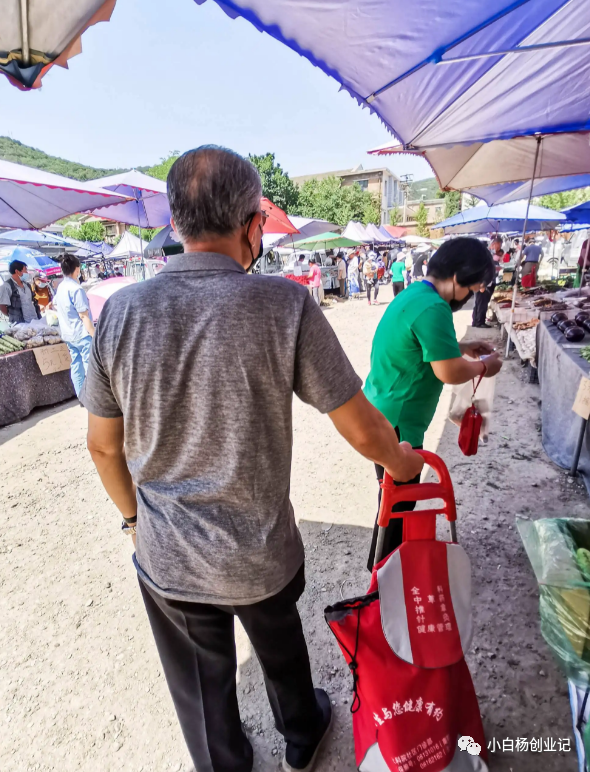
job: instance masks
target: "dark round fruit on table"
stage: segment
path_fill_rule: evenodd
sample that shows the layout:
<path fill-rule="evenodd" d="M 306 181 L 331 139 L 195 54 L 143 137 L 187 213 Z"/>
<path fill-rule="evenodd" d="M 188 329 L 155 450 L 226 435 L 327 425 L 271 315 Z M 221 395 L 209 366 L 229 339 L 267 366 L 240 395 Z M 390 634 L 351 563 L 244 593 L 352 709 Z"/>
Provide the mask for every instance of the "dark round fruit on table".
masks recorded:
<path fill-rule="evenodd" d="M 579 342 L 583 340 L 585 336 L 584 329 L 578 326 L 569 327 L 564 330 L 564 335 L 568 342 Z"/>
<path fill-rule="evenodd" d="M 563 312 L 556 312 L 552 314 L 551 318 L 551 322 L 556 325 L 561 321 L 567 319 L 567 314 Z"/>
<path fill-rule="evenodd" d="M 582 327 L 588 332 L 590 332 L 590 319 L 587 319 L 582 323 Z"/>
<path fill-rule="evenodd" d="M 577 326 L 575 320 L 566 319 L 565 320 L 559 321 L 557 325 L 558 329 L 562 332 L 564 332 L 568 327 L 572 327 Z"/>
<path fill-rule="evenodd" d="M 590 318 L 590 314 L 588 314 L 588 313 L 583 311 L 576 314 L 575 319 L 576 323 L 580 325 L 582 324 L 584 320 L 586 320 Z"/>

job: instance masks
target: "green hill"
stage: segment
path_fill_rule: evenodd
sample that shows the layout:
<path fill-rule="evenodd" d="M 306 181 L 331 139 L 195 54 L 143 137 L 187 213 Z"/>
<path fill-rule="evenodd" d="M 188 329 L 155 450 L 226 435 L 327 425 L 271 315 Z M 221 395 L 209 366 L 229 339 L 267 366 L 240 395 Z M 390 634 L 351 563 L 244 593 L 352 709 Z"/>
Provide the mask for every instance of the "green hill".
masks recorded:
<path fill-rule="evenodd" d="M 408 197 L 411 200 L 418 200 L 423 197 L 426 199 L 435 199 L 440 189 L 435 177 L 425 179 L 411 182 L 411 185 Z"/>
<path fill-rule="evenodd" d="M 69 161 L 49 155 L 44 152 L 7 137 L 0 137 L 0 159 L 33 167 L 74 179 L 82 181 L 95 179 L 124 171 L 123 169 L 100 169 Z"/>

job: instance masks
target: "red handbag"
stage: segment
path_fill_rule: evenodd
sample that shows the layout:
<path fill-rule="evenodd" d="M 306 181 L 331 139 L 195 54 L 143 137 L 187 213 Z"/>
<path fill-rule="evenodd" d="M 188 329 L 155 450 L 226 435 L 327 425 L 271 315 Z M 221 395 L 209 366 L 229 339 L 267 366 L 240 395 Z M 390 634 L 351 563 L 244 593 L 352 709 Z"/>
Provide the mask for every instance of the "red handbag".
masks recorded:
<path fill-rule="evenodd" d="M 466 411 L 461 421 L 458 442 L 460 448 L 463 454 L 467 456 L 477 455 L 480 433 L 483 419 L 477 408 L 472 404 Z M 476 385 L 474 380 L 474 386 L 472 400 L 483 377 L 482 373 Z"/>

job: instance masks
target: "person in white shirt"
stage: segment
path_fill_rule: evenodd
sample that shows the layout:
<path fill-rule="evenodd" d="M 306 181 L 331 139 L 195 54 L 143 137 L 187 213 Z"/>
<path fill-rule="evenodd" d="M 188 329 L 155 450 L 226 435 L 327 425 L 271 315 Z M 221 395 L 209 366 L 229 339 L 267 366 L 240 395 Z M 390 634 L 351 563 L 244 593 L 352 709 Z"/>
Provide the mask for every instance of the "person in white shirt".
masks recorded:
<path fill-rule="evenodd" d="M 62 340 L 67 343 L 71 358 L 71 375 L 77 397 L 79 397 L 86 376 L 94 331 L 94 325 L 87 296 L 84 290 L 80 285 L 78 280 L 80 275 L 80 261 L 74 255 L 66 255 L 61 264 L 64 279 L 59 285 L 53 302 L 58 318 Z"/>

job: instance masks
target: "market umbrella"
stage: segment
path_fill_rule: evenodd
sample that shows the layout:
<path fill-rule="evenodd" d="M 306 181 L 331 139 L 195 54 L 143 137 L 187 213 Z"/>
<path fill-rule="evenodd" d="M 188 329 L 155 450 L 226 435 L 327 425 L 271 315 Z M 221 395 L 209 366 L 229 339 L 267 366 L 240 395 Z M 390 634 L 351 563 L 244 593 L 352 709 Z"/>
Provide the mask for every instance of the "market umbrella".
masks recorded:
<path fill-rule="evenodd" d="M 169 224 L 171 216 L 167 195 L 166 182 L 133 169 L 126 172 L 91 181 L 93 185 L 97 185 L 125 196 L 125 200 L 110 206 L 103 207 L 93 212 L 95 215 L 142 228 L 158 228 Z"/>
<path fill-rule="evenodd" d="M 532 205 L 528 206 L 526 201 L 518 201 L 510 203 L 492 206 L 480 205 L 461 212 L 437 224 L 437 228 L 445 229 L 445 233 L 457 234 L 503 232 L 521 231 L 526 219 L 528 231 L 550 230 L 556 228 L 560 223 L 566 221 L 566 215 L 551 209 Z"/>
<path fill-rule="evenodd" d="M 144 252 L 148 254 L 158 251 L 173 248 L 177 250 L 183 248 L 176 234 L 171 225 L 168 225 L 160 230 L 148 244 Z"/>
<path fill-rule="evenodd" d="M 383 227 L 390 235 L 393 239 L 401 240 L 407 233 L 407 229 L 403 227 L 390 225 L 385 225 L 381 227 Z"/>
<path fill-rule="evenodd" d="M 537 0 L 533 3 L 520 0 L 420 0 L 405 4 L 388 0 L 358 0 L 351 2 L 272 0 L 215 0 L 231 18 L 241 17 L 287 46 L 335 79 L 360 105 L 374 111 L 406 149 L 488 141 L 537 133 L 587 131 L 590 111 L 590 17 L 587 0 Z"/>
<path fill-rule="evenodd" d="M 26 247 L 18 246 L 3 253 L 2 260 L 9 263 L 14 260 L 18 260 L 26 264 L 28 268 L 32 268 L 44 272 L 48 270 L 57 269 L 57 272 L 61 271 L 59 263 L 48 257 L 38 250 Z"/>
<path fill-rule="evenodd" d="M 133 257 L 142 257 L 145 249 L 149 245 L 145 241 L 140 239 L 129 231 L 125 231 L 122 237 L 118 243 L 108 255 L 109 259 L 117 259 Z"/>
<path fill-rule="evenodd" d="M 501 200 L 515 200 L 528 198 L 531 176 L 536 180 L 533 195 L 537 196 L 590 184 L 590 132 L 567 133 L 539 134 L 531 136 L 520 136 L 487 142 L 455 143 L 451 145 L 426 145 L 416 148 L 407 148 L 398 142 L 385 144 L 368 152 L 374 155 L 388 155 L 409 154 L 424 158 L 431 166 L 441 188 L 467 191 L 491 204 Z M 540 151 L 535 165 L 539 142 Z"/>
<path fill-rule="evenodd" d="M 562 210 L 562 214 L 564 214 L 567 219 L 568 223 L 577 224 L 586 224 L 590 223 L 590 201 L 587 201 L 572 207 L 567 208 Z"/>
<path fill-rule="evenodd" d="M 407 244 L 412 245 L 431 244 L 431 239 L 424 237 L 412 234 L 405 236 L 402 240 Z"/>
<path fill-rule="evenodd" d="M 135 279 L 128 277 L 116 277 L 99 282 L 99 283 L 92 286 L 87 292 L 90 309 L 94 322 L 98 319 L 104 305 L 109 297 L 125 287 L 136 283 Z"/>
<path fill-rule="evenodd" d="M 377 226 L 373 223 L 369 223 L 366 227 L 367 234 L 371 239 L 371 241 L 379 243 L 383 243 L 391 241 L 391 236 L 388 234 L 384 236 L 380 231 Z"/>
<path fill-rule="evenodd" d="M 369 243 L 373 240 L 368 235 L 363 225 L 359 222 L 353 221 L 349 221 L 342 234 L 346 238 L 354 240 L 358 243 Z"/>
<path fill-rule="evenodd" d="M 277 206 L 272 203 L 267 197 L 261 197 L 261 209 L 267 215 L 267 219 L 265 223 L 263 233 L 266 234 L 284 234 L 286 235 L 298 233 L 298 229 L 294 226 L 285 212 Z"/>
<path fill-rule="evenodd" d="M 307 250 L 312 251 L 320 249 L 341 248 L 346 248 L 358 246 L 361 241 L 347 238 L 342 235 L 330 232 L 327 232 L 310 238 L 295 242 L 293 245 L 295 249 Z"/>
<path fill-rule="evenodd" d="M 70 246 L 74 243 L 58 235 L 51 233 L 41 231 L 33 230 L 16 229 L 0 233 L 0 244 L 11 243 L 15 243 L 20 245 L 29 246 L 40 249 L 41 248 L 51 246 Z"/>
<path fill-rule="evenodd" d="M 69 59 L 81 52 L 81 35 L 91 26 L 99 22 L 109 20 L 117 0 L 54 0 L 43 2 L 32 0 L 4 0 L 2 10 L 2 23 L 0 27 L 0 72 L 4 73 L 12 84 L 23 90 L 40 87 L 42 78 L 54 64 L 67 68 Z"/>
<path fill-rule="evenodd" d="M 32 229 L 41 228 L 69 215 L 122 201 L 127 201 L 126 197 L 101 188 L 94 183 L 83 183 L 44 171 L 6 161 L 0 160 L 0 227 Z"/>

